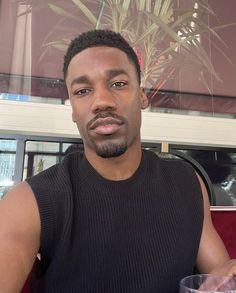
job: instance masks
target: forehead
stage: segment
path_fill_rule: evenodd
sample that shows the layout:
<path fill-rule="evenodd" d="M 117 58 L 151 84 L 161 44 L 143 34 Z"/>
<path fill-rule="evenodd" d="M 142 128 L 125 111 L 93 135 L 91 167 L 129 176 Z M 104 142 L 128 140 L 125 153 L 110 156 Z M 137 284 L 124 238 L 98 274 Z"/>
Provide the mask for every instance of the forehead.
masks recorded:
<path fill-rule="evenodd" d="M 129 72 L 135 73 L 135 66 L 131 60 L 128 57 L 126 53 L 119 49 L 111 47 L 100 47 L 96 47 L 88 48 L 77 54 L 72 58 L 69 64 L 68 69 L 68 80 L 71 76 L 83 74 L 84 75 L 95 73 L 116 68 L 122 68 Z"/>

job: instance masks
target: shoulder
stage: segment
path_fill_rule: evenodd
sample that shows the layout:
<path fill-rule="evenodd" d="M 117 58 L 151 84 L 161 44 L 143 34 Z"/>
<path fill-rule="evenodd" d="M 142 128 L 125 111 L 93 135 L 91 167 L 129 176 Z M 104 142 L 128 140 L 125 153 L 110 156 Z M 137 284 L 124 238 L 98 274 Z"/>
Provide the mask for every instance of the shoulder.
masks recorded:
<path fill-rule="evenodd" d="M 20 242 L 24 243 L 28 239 L 32 239 L 32 245 L 34 244 L 37 249 L 39 245 L 40 225 L 40 221 L 39 212 L 35 198 L 32 190 L 29 185 L 25 182 L 21 182 L 8 191 L 0 203 L 0 222 L 4 224 L 1 227 L 1 233 L 6 232 L 9 237 L 14 237 L 14 235 L 18 235 L 19 239 L 19 244 Z M 24 239 L 25 236 L 27 239 Z"/>
<path fill-rule="evenodd" d="M 0 213 L 6 223 L 9 218 L 11 223 L 15 222 L 17 229 L 24 228 L 25 231 L 30 230 L 34 231 L 35 233 L 39 233 L 40 227 L 39 211 L 38 209 L 36 200 L 33 192 L 29 185 L 25 182 L 21 182 L 8 191 L 0 203 Z"/>
<path fill-rule="evenodd" d="M 144 154 L 148 157 L 148 171 L 150 180 L 157 182 L 163 186 L 167 189 L 171 189 L 182 198 L 187 198 L 196 199 L 201 205 L 202 201 L 202 195 L 201 186 L 196 172 L 194 168 L 187 162 L 183 160 L 179 159 L 173 159 L 172 157 L 168 157 L 168 155 L 156 154 L 149 151 L 147 153 L 146 150 Z"/>
<path fill-rule="evenodd" d="M 35 198 L 40 216 L 41 230 L 41 249 L 42 255 L 53 253 L 60 238 L 61 233 L 68 222 L 68 218 L 70 218 L 73 213 L 74 200 L 76 196 L 74 192 L 73 181 L 76 181 L 78 177 L 82 155 L 77 153 L 72 153 L 64 157 L 63 161 L 47 169 L 36 175 L 26 179 L 26 181 L 29 185 Z"/>
<path fill-rule="evenodd" d="M 60 191 L 62 187 L 67 185 L 70 183 L 72 174 L 74 170 L 78 170 L 79 168 L 80 163 L 82 159 L 82 154 L 76 153 L 72 153 L 70 154 L 69 154 L 60 162 L 34 176 L 27 178 L 26 181 L 31 187 L 33 190 L 36 189 L 49 189 L 57 191 Z"/>
<path fill-rule="evenodd" d="M 172 157 L 169 157 L 169 154 L 153 153 L 155 152 L 143 150 L 143 153 L 145 157 L 149 164 L 153 164 L 153 165 L 162 169 L 166 171 L 167 173 L 172 174 L 177 176 L 178 175 L 182 177 L 185 176 L 190 176 L 195 179 L 197 183 L 198 181 L 197 176 L 195 171 L 193 167 L 187 162 L 181 159 L 176 159 Z"/>
<path fill-rule="evenodd" d="M 25 182 L 21 182 L 13 187 L 9 190 L 1 201 L 1 206 L 9 205 L 9 207 L 12 203 L 11 209 L 19 209 L 25 207 L 29 208 L 30 207 L 34 207 L 33 210 L 29 210 L 28 212 L 30 213 L 32 211 L 36 208 L 37 208 L 33 192 L 29 185 Z M 15 204 L 19 202 L 19 205 Z"/>
<path fill-rule="evenodd" d="M 9 191 L 0 202 L 0 254 L 1 262 L 0 266 L 1 274 L 4 280 L 4 274 L 14 275 L 12 282 L 21 288 L 30 271 L 40 247 L 40 218 L 36 202 L 32 190 L 26 182 L 22 182 Z"/>

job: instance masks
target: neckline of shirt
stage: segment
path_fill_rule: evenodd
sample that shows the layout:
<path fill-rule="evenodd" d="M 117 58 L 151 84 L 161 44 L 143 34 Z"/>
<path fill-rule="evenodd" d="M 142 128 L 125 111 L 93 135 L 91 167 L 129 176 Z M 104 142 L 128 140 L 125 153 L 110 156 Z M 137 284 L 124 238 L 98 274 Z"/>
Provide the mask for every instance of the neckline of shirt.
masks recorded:
<path fill-rule="evenodd" d="M 105 178 L 97 172 L 89 162 L 85 156 L 84 154 L 80 163 L 82 172 L 83 180 L 90 184 L 91 184 L 92 181 L 98 188 L 100 187 L 104 189 L 106 188 L 111 189 L 109 188 L 122 189 L 131 189 L 136 188 L 142 184 L 147 174 L 147 159 L 145 153 L 146 152 L 142 152 L 142 155 L 140 163 L 137 169 L 132 176 L 126 179 L 122 180 L 114 181 L 116 180 L 110 180 Z"/>

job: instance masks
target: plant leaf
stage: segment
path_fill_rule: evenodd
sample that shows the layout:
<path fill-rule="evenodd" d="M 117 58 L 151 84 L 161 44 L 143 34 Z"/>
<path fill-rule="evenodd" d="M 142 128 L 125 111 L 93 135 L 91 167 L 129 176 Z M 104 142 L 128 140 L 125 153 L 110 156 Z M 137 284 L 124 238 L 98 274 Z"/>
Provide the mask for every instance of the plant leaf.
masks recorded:
<path fill-rule="evenodd" d="M 78 18 L 73 15 L 74 14 L 69 13 L 60 7 L 50 3 L 48 4 L 49 6 L 52 10 L 53 11 L 57 14 L 66 18 L 72 19 L 78 21 Z"/>
<path fill-rule="evenodd" d="M 89 10 L 87 6 L 83 4 L 80 0 L 72 0 L 72 1 L 84 14 L 90 21 L 93 25 L 96 25 L 97 23 L 97 19 L 91 11 L 92 10 Z"/>

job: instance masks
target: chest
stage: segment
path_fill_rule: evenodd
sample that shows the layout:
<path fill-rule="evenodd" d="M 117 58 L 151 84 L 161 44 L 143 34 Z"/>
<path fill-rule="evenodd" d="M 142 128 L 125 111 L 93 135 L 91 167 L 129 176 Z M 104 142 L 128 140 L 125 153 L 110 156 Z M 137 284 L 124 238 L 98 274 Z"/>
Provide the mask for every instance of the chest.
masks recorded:
<path fill-rule="evenodd" d="M 87 190 L 75 203 L 76 207 L 72 211 L 72 217 L 67 229 L 64 233 L 65 237 L 59 247 L 57 256 L 54 260 L 54 267 L 68 268 L 62 271 L 65 279 L 62 283 L 62 287 L 69 283 L 77 288 L 85 282 L 84 286 L 91 287 L 91 291 L 82 290 L 81 292 L 111 292 L 108 288 L 113 287 L 112 292 L 172 292 L 173 288 L 184 275 L 192 273 L 195 262 L 197 251 L 200 225 L 195 216 L 189 221 L 190 216 L 179 212 L 169 200 L 165 201 L 158 193 L 149 195 L 137 193 L 123 194 L 113 194 L 113 198 L 97 192 L 96 200 L 90 198 L 90 194 Z"/>

